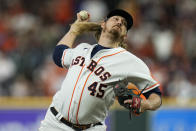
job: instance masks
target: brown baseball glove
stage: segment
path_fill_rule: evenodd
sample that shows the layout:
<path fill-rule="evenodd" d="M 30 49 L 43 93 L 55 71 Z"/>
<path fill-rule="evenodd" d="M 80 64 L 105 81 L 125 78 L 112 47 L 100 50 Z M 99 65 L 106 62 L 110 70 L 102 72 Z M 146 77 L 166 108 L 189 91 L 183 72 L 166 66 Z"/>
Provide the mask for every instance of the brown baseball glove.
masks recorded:
<path fill-rule="evenodd" d="M 142 93 L 134 84 L 130 83 L 129 84 L 126 82 L 120 82 L 114 86 L 114 92 L 118 100 L 119 104 L 129 110 L 130 114 L 130 119 L 132 115 L 138 116 L 140 113 L 141 99 L 146 100 L 145 96 Z M 131 104 L 127 103 L 125 105 L 124 101 L 128 99 L 131 99 L 132 100 Z"/>

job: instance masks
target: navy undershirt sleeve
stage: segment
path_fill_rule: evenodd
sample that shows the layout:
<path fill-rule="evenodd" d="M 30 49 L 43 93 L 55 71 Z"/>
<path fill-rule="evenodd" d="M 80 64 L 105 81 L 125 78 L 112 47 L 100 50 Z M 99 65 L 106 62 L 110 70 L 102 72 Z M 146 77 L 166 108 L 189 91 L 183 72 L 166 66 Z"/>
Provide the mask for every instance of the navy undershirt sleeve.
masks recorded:
<path fill-rule="evenodd" d="M 156 89 L 153 89 L 145 93 L 142 94 L 145 96 L 148 100 L 148 98 L 150 95 L 150 94 L 154 93 L 159 95 L 160 96 L 161 96 L 161 92 L 159 88 L 154 88 Z"/>
<path fill-rule="evenodd" d="M 54 50 L 53 55 L 53 59 L 54 63 L 60 67 L 63 67 L 61 63 L 61 60 L 64 50 L 70 48 L 68 46 L 64 45 L 57 45 Z"/>

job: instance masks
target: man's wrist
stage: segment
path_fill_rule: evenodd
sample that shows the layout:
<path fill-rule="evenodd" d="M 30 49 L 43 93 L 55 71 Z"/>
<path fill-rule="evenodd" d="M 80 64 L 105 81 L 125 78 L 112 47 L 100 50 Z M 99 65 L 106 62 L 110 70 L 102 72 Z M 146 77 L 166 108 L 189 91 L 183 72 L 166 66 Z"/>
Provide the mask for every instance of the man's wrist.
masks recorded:
<path fill-rule="evenodd" d="M 71 30 L 67 33 L 70 35 L 74 37 L 77 37 L 79 34 L 79 32 L 73 31 Z"/>

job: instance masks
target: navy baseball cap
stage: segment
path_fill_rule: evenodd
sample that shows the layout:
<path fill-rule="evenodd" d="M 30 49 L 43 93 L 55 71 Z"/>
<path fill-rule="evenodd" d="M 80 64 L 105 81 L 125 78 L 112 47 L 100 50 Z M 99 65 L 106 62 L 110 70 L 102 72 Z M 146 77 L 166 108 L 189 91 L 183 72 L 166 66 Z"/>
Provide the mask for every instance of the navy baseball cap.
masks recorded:
<path fill-rule="evenodd" d="M 127 30 L 128 30 L 132 27 L 133 23 L 133 19 L 131 15 L 127 12 L 121 9 L 114 9 L 116 10 L 112 10 L 111 13 L 110 11 L 106 17 L 108 19 L 113 16 L 120 16 L 124 18 L 125 18 L 125 19 L 127 22 Z"/>

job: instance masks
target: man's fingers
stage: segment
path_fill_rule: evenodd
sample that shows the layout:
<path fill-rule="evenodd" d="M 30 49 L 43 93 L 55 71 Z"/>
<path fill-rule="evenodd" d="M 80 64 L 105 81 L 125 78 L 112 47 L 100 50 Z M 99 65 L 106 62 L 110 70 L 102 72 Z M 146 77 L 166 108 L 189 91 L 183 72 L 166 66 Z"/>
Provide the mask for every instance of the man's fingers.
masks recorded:
<path fill-rule="evenodd" d="M 128 99 L 124 101 L 124 104 L 129 104 L 130 108 L 132 107 L 132 103 L 131 105 L 132 101 L 131 99 Z"/>
<path fill-rule="evenodd" d="M 82 21 L 81 16 L 80 17 L 79 13 L 77 13 L 77 20 L 74 22 L 78 22 Z"/>
<path fill-rule="evenodd" d="M 88 22 L 90 18 L 90 14 L 88 12 L 88 18 L 83 20 L 81 15 L 78 13 L 77 14 L 77 18 L 76 22 Z"/>
<path fill-rule="evenodd" d="M 124 104 L 128 104 L 126 103 L 131 104 L 132 102 L 132 100 L 130 99 L 128 99 L 124 101 Z"/>

